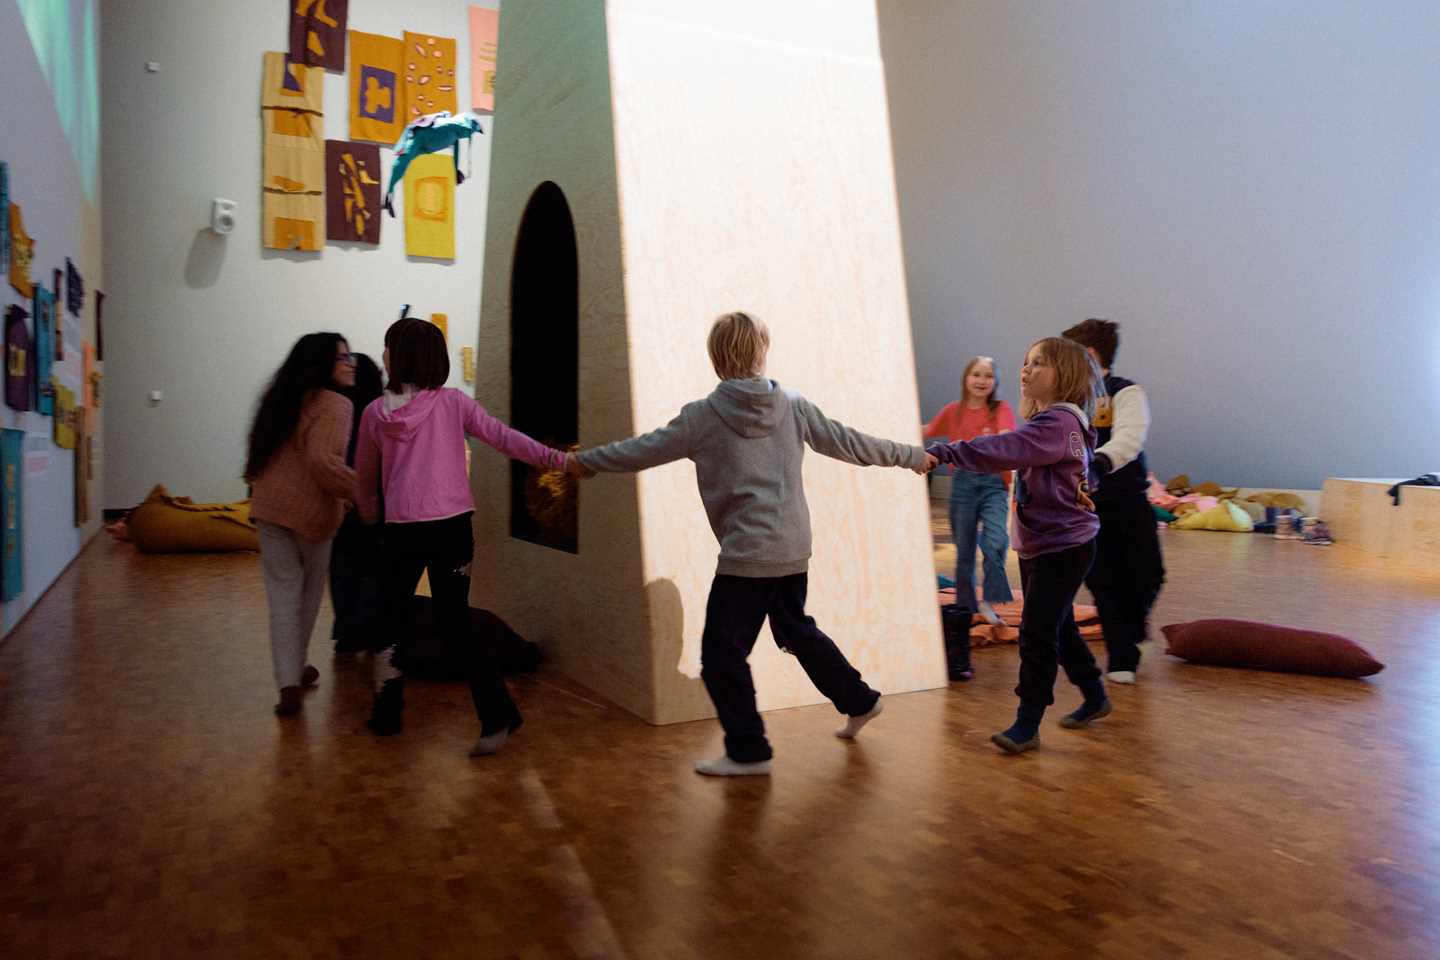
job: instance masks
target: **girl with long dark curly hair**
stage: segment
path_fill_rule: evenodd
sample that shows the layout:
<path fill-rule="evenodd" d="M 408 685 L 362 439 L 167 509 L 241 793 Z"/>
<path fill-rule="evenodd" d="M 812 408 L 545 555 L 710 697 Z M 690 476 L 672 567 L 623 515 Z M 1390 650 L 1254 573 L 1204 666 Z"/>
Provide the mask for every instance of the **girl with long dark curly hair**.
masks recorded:
<path fill-rule="evenodd" d="M 300 711 L 302 687 L 315 685 L 319 672 L 305 661 L 325 584 L 333 539 L 343 520 L 346 501 L 354 497 L 355 474 L 345 461 L 353 417 L 351 401 L 340 392 L 354 386 L 356 364 L 344 337 L 334 333 L 313 333 L 300 338 L 262 395 L 249 436 L 245 477 L 252 486 L 251 516 L 257 525 L 263 573 L 269 605 L 272 658 L 279 699 L 274 711 L 283 717 Z"/>

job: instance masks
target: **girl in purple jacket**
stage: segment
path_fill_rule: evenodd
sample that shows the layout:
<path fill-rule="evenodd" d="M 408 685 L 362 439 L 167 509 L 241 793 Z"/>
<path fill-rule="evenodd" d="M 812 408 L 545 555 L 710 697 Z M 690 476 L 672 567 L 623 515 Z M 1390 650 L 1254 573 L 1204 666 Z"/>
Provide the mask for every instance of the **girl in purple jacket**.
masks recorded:
<path fill-rule="evenodd" d="M 1060 337 L 1038 340 L 1027 352 L 1020 377 L 1024 423 L 1014 432 L 931 446 L 928 451 L 940 461 L 974 472 L 1018 471 L 1013 539 L 1019 557 L 1024 609 L 1019 634 L 1021 664 L 1016 692 L 1020 701 L 1014 725 L 990 738 L 1002 750 L 1016 755 L 1039 747 L 1039 726 L 1047 707 L 1054 702 L 1053 689 L 1058 664 L 1083 694 L 1083 704 L 1060 720 L 1061 727 L 1082 728 L 1112 712 L 1100 672 L 1074 621 L 1073 600 L 1093 561 L 1098 521 L 1088 494 L 1088 476 L 1094 440 L 1090 419 L 1100 381 L 1084 348 Z"/>

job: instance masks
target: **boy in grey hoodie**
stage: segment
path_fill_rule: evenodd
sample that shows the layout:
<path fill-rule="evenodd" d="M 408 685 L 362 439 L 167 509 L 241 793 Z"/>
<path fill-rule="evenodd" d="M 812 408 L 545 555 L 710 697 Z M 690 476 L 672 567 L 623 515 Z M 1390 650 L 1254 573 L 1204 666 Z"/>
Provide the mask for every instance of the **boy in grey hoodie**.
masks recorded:
<path fill-rule="evenodd" d="M 758 709 L 747 659 L 767 615 L 777 644 L 796 657 L 816 687 L 849 719 L 835 735 L 850 739 L 883 709 L 876 693 L 804 611 L 812 530 L 800 472 L 805 447 L 855 465 L 904 466 L 924 475 L 936 462 L 921 447 L 873 438 L 830 420 L 801 395 L 763 377 L 770 336 L 763 323 L 738 311 L 716 319 L 708 339 L 710 359 L 721 382 L 707 398 L 689 403 L 667 426 L 644 435 L 575 454 L 583 469 L 594 472 L 634 472 L 687 457 L 695 463 L 701 499 L 721 550 L 708 602 L 702 641 L 702 677 L 725 733 L 725 755 L 695 764 L 699 773 L 710 775 L 769 774 L 772 753 Z"/>

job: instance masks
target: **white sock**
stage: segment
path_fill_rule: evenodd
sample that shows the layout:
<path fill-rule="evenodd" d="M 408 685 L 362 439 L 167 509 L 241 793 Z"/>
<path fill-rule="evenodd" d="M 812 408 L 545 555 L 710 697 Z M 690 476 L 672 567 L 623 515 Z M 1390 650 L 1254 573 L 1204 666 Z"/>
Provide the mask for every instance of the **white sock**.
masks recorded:
<path fill-rule="evenodd" d="M 1114 671 L 1106 674 L 1106 678 L 1114 683 L 1125 685 L 1132 685 L 1136 683 L 1136 673 L 1133 671 Z"/>
<path fill-rule="evenodd" d="M 835 731 L 835 736 L 844 739 L 854 739 L 868 722 L 879 716 L 883 710 L 883 704 L 882 700 L 877 700 L 873 708 L 865 714 L 860 716 L 853 716 L 848 718 L 845 726 L 839 730 Z"/>
<path fill-rule="evenodd" d="M 725 754 L 717 758 L 695 762 L 695 771 L 703 775 L 716 776 L 770 775 L 771 762 L 767 760 L 747 763 L 734 761 Z"/>
<path fill-rule="evenodd" d="M 510 731 L 507 729 L 493 735 L 480 737 L 469 751 L 469 756 L 476 757 L 492 755 L 499 752 L 507 741 Z"/>

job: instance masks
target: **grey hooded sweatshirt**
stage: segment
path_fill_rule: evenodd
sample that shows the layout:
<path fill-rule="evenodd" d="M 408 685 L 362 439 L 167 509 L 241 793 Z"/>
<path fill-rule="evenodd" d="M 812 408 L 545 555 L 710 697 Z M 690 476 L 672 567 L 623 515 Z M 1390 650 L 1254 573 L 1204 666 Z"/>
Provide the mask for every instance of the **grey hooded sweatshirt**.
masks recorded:
<path fill-rule="evenodd" d="M 581 464 L 598 472 L 635 472 L 686 457 L 695 463 L 700 496 L 721 549 L 717 573 L 745 577 L 777 577 L 806 572 L 811 551 L 811 528 L 801 471 L 805 444 L 822 454 L 856 465 L 919 467 L 926 459 L 922 447 L 873 438 L 833 421 L 797 392 L 782 389 L 768 378 L 723 380 L 707 398 L 687 404 L 667 426 L 647 434 L 578 453 Z"/>

